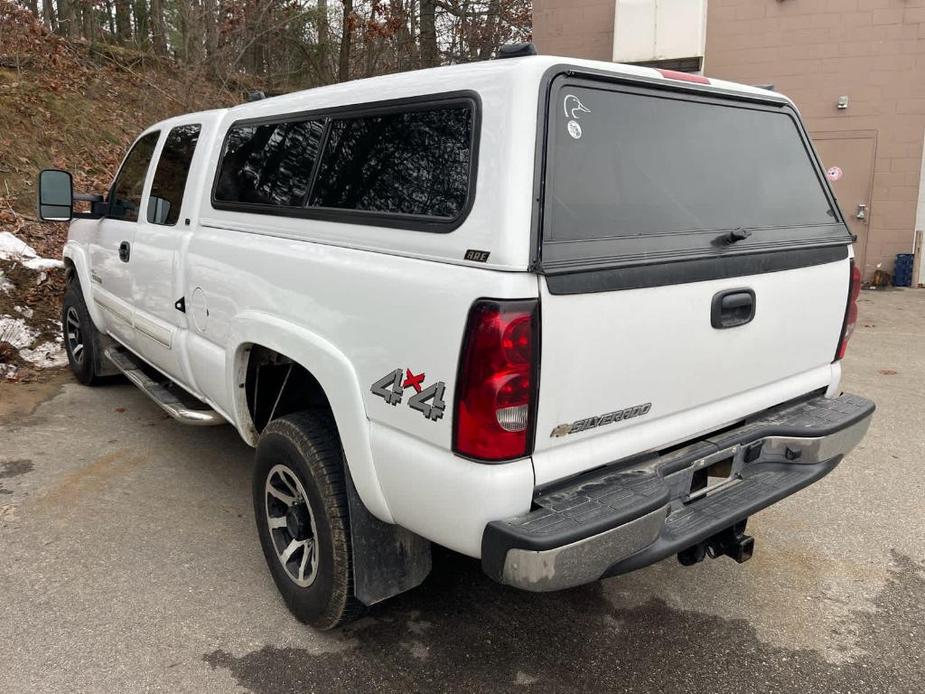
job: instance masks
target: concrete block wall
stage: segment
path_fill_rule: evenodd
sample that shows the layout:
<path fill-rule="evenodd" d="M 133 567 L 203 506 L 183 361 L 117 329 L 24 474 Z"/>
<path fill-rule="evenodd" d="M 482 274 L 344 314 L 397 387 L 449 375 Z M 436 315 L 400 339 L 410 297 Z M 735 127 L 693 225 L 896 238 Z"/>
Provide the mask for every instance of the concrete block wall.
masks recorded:
<path fill-rule="evenodd" d="M 547 55 L 555 55 L 608 61 L 612 60 L 615 10 L 615 0 L 539 0 L 534 3 L 534 40 L 540 52 Z"/>
<path fill-rule="evenodd" d="M 795 100 L 811 132 L 874 130 L 877 138 L 866 263 L 868 270 L 880 264 L 889 272 L 897 253 L 912 251 L 922 170 L 923 142 L 925 135 L 925 0 L 709 0 L 705 68 L 706 75 L 752 84 L 770 84 Z M 836 109 L 836 99 L 843 94 L 849 97 L 849 107 L 843 111 Z"/>

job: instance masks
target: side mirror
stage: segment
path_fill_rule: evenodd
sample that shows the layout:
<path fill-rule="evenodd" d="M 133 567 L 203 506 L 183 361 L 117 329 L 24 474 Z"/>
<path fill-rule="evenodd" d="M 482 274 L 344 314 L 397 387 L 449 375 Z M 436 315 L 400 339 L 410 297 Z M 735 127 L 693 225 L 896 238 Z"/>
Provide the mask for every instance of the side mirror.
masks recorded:
<path fill-rule="evenodd" d="M 61 170 L 46 169 L 40 172 L 38 182 L 38 216 L 42 221 L 53 222 L 71 221 L 73 214 L 73 187 L 71 174 Z"/>

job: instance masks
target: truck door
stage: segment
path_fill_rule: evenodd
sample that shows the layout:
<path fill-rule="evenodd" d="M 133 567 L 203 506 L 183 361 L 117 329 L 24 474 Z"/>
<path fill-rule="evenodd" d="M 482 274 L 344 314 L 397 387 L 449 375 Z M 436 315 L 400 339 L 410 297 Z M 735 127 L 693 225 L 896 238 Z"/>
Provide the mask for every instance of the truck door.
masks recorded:
<path fill-rule="evenodd" d="M 90 246 L 91 299 L 100 307 L 105 325 L 99 326 L 127 346 L 133 346 L 135 341 L 132 301 L 132 271 L 134 266 L 132 250 L 139 219 L 145 182 L 160 132 L 150 132 L 137 140 L 124 160 L 110 191 L 106 216 L 100 219 L 95 237 Z"/>
<path fill-rule="evenodd" d="M 178 382 L 188 386 L 191 382 L 184 362 L 182 345 L 187 325 L 183 284 L 182 261 L 183 250 L 190 239 L 191 196 L 184 194 L 202 130 L 201 123 L 179 124 L 169 130 L 158 153 L 146 207 L 137 227 L 134 244 L 133 301 L 137 351 L 141 356 Z"/>

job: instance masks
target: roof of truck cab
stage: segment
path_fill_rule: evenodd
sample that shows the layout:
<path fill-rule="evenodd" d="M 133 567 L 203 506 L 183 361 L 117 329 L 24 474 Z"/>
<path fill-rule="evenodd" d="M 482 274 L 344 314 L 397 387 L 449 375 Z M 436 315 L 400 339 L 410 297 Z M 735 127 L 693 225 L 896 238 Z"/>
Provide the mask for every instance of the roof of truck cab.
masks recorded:
<path fill-rule="evenodd" d="M 683 83 L 664 76 L 655 68 L 607 62 L 544 55 L 486 61 L 418 70 L 362 79 L 300 91 L 246 103 L 227 109 L 233 120 L 259 118 L 282 113 L 321 109 L 353 104 L 465 90 L 480 92 L 488 89 L 495 91 L 501 86 L 516 90 L 527 88 L 536 91 L 549 71 L 557 67 L 609 73 L 614 75 L 660 81 L 712 91 L 730 92 L 777 100 L 787 100 L 782 94 L 755 87 L 710 78 L 709 84 Z"/>

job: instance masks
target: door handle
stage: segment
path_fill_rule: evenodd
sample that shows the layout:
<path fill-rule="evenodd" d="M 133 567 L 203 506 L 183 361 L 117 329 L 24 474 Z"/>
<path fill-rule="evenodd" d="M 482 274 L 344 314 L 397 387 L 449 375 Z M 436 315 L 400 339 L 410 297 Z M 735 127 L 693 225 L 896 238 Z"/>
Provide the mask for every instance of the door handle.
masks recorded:
<path fill-rule="evenodd" d="M 725 329 L 739 326 L 749 323 L 754 317 L 756 309 L 756 303 L 755 292 L 751 289 L 745 288 L 722 291 L 713 296 L 711 307 L 711 326 L 716 329 Z"/>
<path fill-rule="evenodd" d="M 126 241 L 121 241 L 119 248 L 119 257 L 122 262 L 129 262 L 130 258 L 131 250 L 130 243 Z"/>

